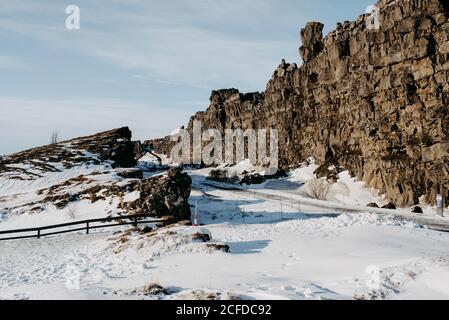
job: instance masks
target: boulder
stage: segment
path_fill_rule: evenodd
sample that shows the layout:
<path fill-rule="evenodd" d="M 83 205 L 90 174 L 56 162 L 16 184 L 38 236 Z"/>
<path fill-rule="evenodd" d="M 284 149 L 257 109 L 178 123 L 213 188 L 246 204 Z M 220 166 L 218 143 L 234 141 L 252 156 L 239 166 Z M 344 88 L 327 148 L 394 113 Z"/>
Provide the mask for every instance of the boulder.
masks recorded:
<path fill-rule="evenodd" d="M 117 175 L 125 179 L 143 179 L 143 174 L 142 170 L 135 168 L 134 169 L 122 170 L 119 171 L 118 170 Z"/>
<path fill-rule="evenodd" d="M 395 210 L 397 209 L 396 205 L 390 202 L 391 203 L 389 203 L 381 208 L 385 209 Z"/>
<path fill-rule="evenodd" d="M 423 214 L 423 209 L 421 207 L 417 206 L 415 206 L 414 208 L 413 206 L 412 213 L 416 213 Z"/>
<path fill-rule="evenodd" d="M 264 177 L 266 180 L 273 179 L 277 179 L 284 178 L 288 177 L 288 173 L 283 169 L 278 169 L 276 173 L 273 175 L 264 175 Z M 248 173 L 243 173 L 246 174 Z"/>
<path fill-rule="evenodd" d="M 189 220 L 191 213 L 188 201 L 191 191 L 191 185 L 192 181 L 188 174 L 183 172 L 181 167 L 177 167 L 169 170 L 167 174 L 142 180 L 138 187 L 141 194 L 139 199 L 130 204 L 133 211 L 140 214 L 148 214 L 157 217 L 171 217 L 176 221 Z"/>
<path fill-rule="evenodd" d="M 265 182 L 266 180 L 263 176 L 257 173 L 253 174 L 248 174 L 244 176 L 240 182 L 240 185 L 246 184 L 247 185 L 261 184 Z"/>

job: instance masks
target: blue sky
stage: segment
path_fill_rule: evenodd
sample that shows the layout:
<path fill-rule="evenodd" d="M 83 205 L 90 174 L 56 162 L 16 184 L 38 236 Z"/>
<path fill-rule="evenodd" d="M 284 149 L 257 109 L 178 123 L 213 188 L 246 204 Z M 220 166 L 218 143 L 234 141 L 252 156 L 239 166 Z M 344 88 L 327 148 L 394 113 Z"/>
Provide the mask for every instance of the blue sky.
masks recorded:
<path fill-rule="evenodd" d="M 190 115 L 207 107 L 211 90 L 232 87 L 245 91 L 262 91 L 275 68 L 283 58 L 290 62 L 301 63 L 298 51 L 300 45 L 299 31 L 307 21 L 320 21 L 324 23 L 326 33 L 335 27 L 337 22 L 356 19 L 374 1 L 356 0 L 229 0 L 225 1 L 199 0 L 100 0 L 94 1 L 0 0 L 0 154 L 12 153 L 23 149 L 48 143 L 52 130 L 58 130 L 64 139 L 127 125 L 134 131 L 134 138 L 142 140 L 166 135 L 187 122 Z M 73 4 L 78 5 L 81 11 L 81 29 L 77 31 L 65 29 L 66 7 Z"/>

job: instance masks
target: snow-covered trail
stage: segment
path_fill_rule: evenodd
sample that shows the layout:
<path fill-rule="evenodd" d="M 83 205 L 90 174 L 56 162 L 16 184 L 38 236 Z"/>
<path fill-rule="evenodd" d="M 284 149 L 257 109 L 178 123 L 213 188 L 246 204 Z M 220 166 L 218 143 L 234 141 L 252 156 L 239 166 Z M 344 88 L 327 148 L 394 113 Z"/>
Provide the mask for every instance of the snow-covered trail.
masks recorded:
<path fill-rule="evenodd" d="M 325 212 L 332 212 L 336 213 L 349 212 L 369 212 L 377 214 L 386 214 L 393 215 L 402 219 L 418 223 L 423 224 L 434 230 L 441 231 L 445 231 L 449 232 L 449 218 L 445 217 L 430 216 L 421 214 L 417 214 L 405 213 L 404 210 L 395 210 L 365 207 L 357 205 L 350 205 L 326 201 L 307 198 L 299 195 L 293 190 L 282 190 L 282 191 L 271 189 L 252 189 L 239 187 L 210 181 L 202 182 L 198 185 L 207 186 L 223 190 L 227 190 L 240 195 L 244 194 L 261 199 L 270 199 L 281 201 L 287 206 L 298 208 L 299 211 L 303 211 L 304 206 L 313 207 Z"/>

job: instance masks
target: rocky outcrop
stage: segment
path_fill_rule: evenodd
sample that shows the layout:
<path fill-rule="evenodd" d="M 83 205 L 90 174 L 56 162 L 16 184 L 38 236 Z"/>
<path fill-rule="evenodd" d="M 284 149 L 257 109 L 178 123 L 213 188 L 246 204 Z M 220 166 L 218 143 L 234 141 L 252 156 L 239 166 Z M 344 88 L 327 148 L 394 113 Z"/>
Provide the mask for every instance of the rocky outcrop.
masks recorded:
<path fill-rule="evenodd" d="M 159 218 L 167 218 L 171 221 L 190 220 L 190 207 L 188 203 L 191 190 L 191 179 L 187 173 L 182 172 L 182 168 L 172 168 L 164 175 L 146 178 L 142 178 L 142 172 L 137 169 L 123 169 L 111 171 L 95 172 L 91 174 L 78 176 L 47 188 L 41 189 L 36 192 L 38 200 L 24 200 L 18 207 L 10 207 L 6 210 L 19 214 L 27 212 L 37 213 L 45 211 L 48 205 L 52 204 L 59 210 L 65 210 L 81 201 L 88 201 L 91 205 L 96 204 L 97 210 L 106 210 L 109 215 L 146 215 Z"/>
<path fill-rule="evenodd" d="M 132 142 L 133 146 L 133 149 L 134 157 L 136 161 L 143 157 L 144 156 L 144 152 L 142 144 L 140 141 L 134 141 Z"/>
<path fill-rule="evenodd" d="M 132 212 L 140 214 L 147 214 L 158 217 L 165 217 L 170 216 L 176 221 L 189 220 L 191 213 L 188 201 L 191 191 L 191 185 L 192 181 L 188 174 L 182 172 L 182 168 L 171 168 L 166 175 L 151 178 L 143 180 L 138 184 L 137 188 L 140 192 L 140 198 L 133 203 L 129 204 L 129 208 Z"/>
<path fill-rule="evenodd" d="M 324 47 L 324 41 L 322 32 L 324 28 L 324 24 L 317 22 L 309 22 L 305 28 L 301 30 L 301 35 L 302 45 L 300 48 L 300 54 L 304 62 L 306 63 L 310 61 L 316 57 L 323 51 Z"/>
<path fill-rule="evenodd" d="M 106 161 L 111 160 L 114 167 L 118 167 L 127 168 L 134 167 L 136 164 L 134 145 L 131 141 L 132 134 L 128 127 L 124 127 L 122 128 L 116 129 L 96 134 L 91 136 L 75 139 L 65 142 L 76 149 L 81 150 L 85 150 L 96 155 L 100 156 L 101 160 Z"/>
<path fill-rule="evenodd" d="M 361 15 L 356 21 L 340 24 L 324 38 L 322 34 L 323 26 L 319 23 L 310 23 L 301 32 L 302 44 L 300 51 L 304 63 L 301 67 L 283 62 L 275 72 L 264 93 L 241 94 L 237 89 L 213 91 L 209 108 L 204 112 L 197 113 L 192 119 L 202 120 L 204 128 L 244 128 L 279 128 L 280 144 L 280 162 L 283 168 L 297 166 L 309 156 L 313 156 L 322 164 L 338 164 L 350 170 L 354 176 L 376 189 L 400 206 L 417 204 L 421 197 L 432 203 L 438 191 L 449 197 L 449 31 L 448 6 L 445 0 L 382 0 L 378 2 L 380 25 L 379 31 L 367 28 L 368 15 Z M 156 151 L 166 151 L 170 148 L 160 140 L 155 146 Z"/>
<path fill-rule="evenodd" d="M 173 147 L 174 147 L 175 143 L 171 141 L 170 136 L 166 137 L 160 139 L 148 140 L 144 142 L 144 145 L 151 145 L 153 149 L 156 153 L 165 155 L 169 156 Z"/>
<path fill-rule="evenodd" d="M 130 168 L 136 166 L 136 161 L 131 138 L 131 131 L 125 127 L 70 140 L 31 149 L 3 157 L 0 163 L 0 177 L 11 179 L 26 180 L 34 180 L 41 177 L 47 172 L 57 172 L 83 164 L 94 164 L 109 163 L 113 167 Z"/>

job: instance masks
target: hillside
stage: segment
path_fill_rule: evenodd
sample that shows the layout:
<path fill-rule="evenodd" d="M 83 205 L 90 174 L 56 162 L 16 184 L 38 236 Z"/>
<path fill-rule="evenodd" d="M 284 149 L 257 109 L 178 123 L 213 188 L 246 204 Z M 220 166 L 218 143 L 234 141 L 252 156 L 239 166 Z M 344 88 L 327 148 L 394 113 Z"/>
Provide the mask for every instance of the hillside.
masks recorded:
<path fill-rule="evenodd" d="M 100 218 L 111 216 L 137 214 L 147 214 L 159 217 L 164 216 L 180 221 L 190 217 L 190 209 L 187 203 L 190 192 L 190 178 L 176 167 L 165 173 L 145 173 L 138 167 L 137 156 L 134 150 L 135 143 L 131 142 L 131 131 L 127 128 L 120 128 L 45 146 L 39 147 L 4 157 L 0 165 L 0 220 L 6 220 L 0 225 L 1 230 L 19 227 L 49 224 L 74 220 Z"/>

